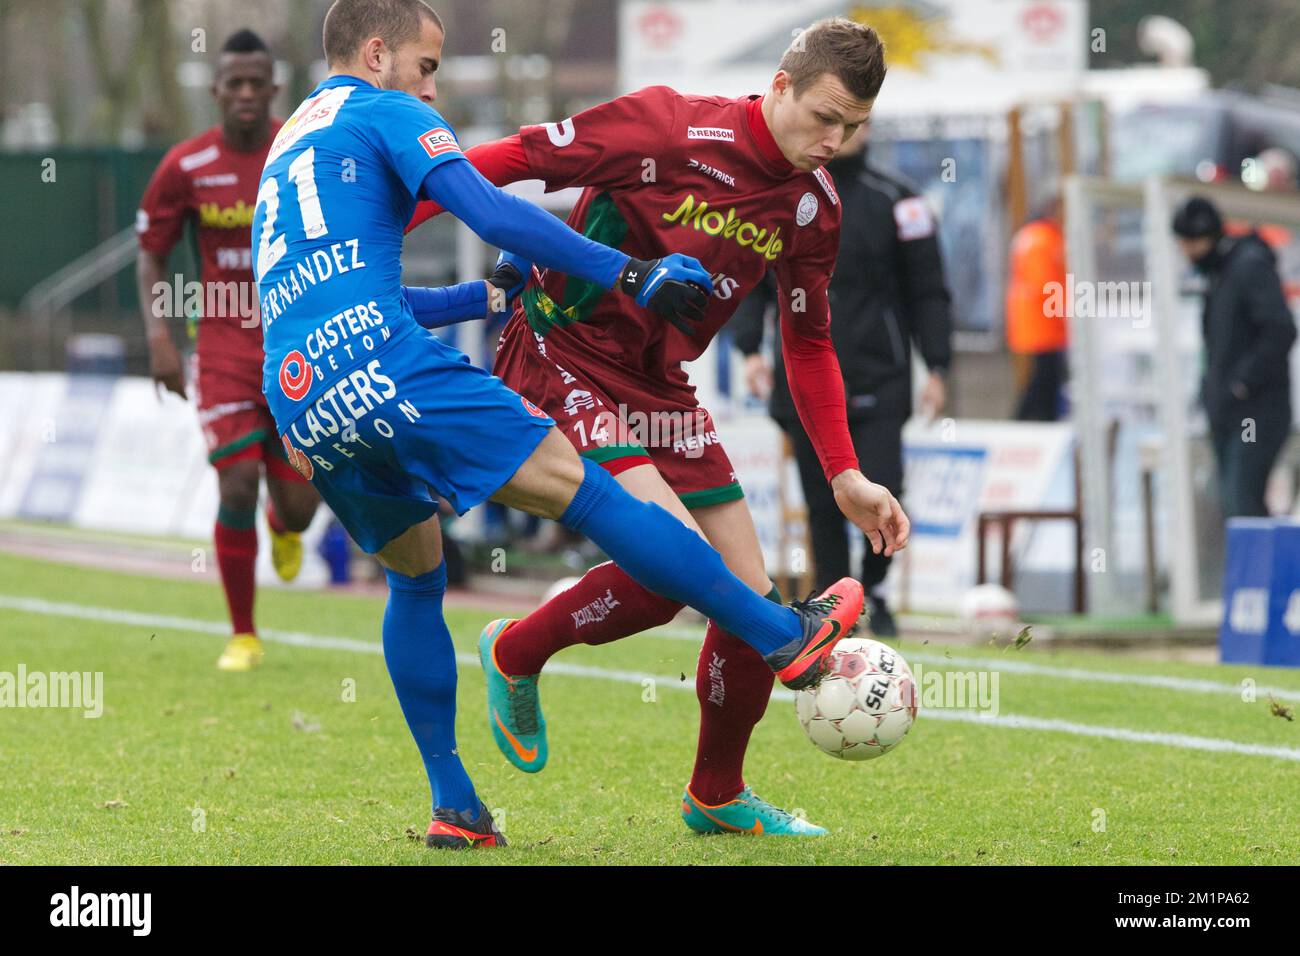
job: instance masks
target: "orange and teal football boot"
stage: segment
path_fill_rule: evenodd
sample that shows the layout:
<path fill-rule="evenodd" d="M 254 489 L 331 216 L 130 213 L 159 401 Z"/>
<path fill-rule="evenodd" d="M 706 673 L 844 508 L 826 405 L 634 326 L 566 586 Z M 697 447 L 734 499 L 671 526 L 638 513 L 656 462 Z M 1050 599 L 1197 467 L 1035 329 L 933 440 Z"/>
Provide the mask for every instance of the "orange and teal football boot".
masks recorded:
<path fill-rule="evenodd" d="M 499 619 L 491 622 L 481 632 L 478 642 L 480 660 L 485 674 L 488 702 L 488 721 L 495 742 L 508 761 L 524 772 L 535 773 L 544 768 L 548 757 L 546 727 L 538 696 L 538 675 L 508 675 L 502 672 L 496 661 L 496 644 L 502 633 L 516 621 L 511 619 Z"/>
<path fill-rule="evenodd" d="M 812 837 L 826 835 L 828 831 L 772 805 L 754 794 L 747 785 L 734 799 L 716 806 L 705 805 L 695 798 L 688 787 L 682 796 L 681 809 L 683 820 L 690 829 L 701 834 L 737 833 L 746 835 Z"/>
<path fill-rule="evenodd" d="M 485 804 L 480 801 L 477 817 L 471 819 L 468 813 L 444 808 L 436 808 L 426 836 L 426 846 L 431 848 L 457 850 L 481 847 L 507 847 L 507 841 L 496 825 Z"/>
<path fill-rule="evenodd" d="M 794 601 L 789 605 L 802 619 L 804 634 L 764 658 L 782 684 L 794 691 L 816 686 L 825 675 L 829 655 L 837 643 L 855 630 L 864 605 L 864 592 L 860 582 L 847 577 L 838 581 L 816 598 L 805 601 Z"/>

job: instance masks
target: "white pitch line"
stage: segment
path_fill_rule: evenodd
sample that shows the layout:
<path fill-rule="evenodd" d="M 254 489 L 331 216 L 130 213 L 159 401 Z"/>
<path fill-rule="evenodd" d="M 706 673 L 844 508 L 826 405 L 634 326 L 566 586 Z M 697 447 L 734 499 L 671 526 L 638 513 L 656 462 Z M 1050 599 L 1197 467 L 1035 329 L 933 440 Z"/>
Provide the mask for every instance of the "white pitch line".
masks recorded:
<path fill-rule="evenodd" d="M 1242 685 L 1211 680 L 1157 675 L 1140 675 L 1095 671 L 1076 668 L 1050 666 L 1021 661 L 982 658 L 950 657 L 928 653 L 907 654 L 908 659 L 930 664 L 989 669 L 1009 673 L 1027 674 L 1082 681 L 1154 687 L 1179 691 L 1231 694 L 1238 697 L 1243 690 Z M 1300 691 L 1268 686 L 1256 686 L 1253 691 L 1257 697 L 1271 696 L 1283 700 L 1300 701 Z"/>
<path fill-rule="evenodd" d="M 1008 728 L 1063 732 L 1072 734 L 1214 752 L 1227 752 L 1257 756 L 1268 756 L 1300 762 L 1300 749 L 1272 745 L 1244 743 L 1216 738 L 1208 738 L 1174 733 L 1137 731 L 1125 728 L 1080 724 L 1065 720 L 1016 715 L 983 716 L 976 711 L 926 709 L 923 714 L 928 718 L 966 722 Z"/>
<path fill-rule="evenodd" d="M 1139 731 L 1126 728 L 1081 724 L 1066 720 L 1017 715 L 988 716 L 972 710 L 926 709 L 926 718 L 1001 728 L 1046 731 L 1195 750 L 1270 757 L 1300 762 L 1300 749 L 1172 733 Z M 20 612 L 223 636 L 229 633 L 229 624 L 222 622 L 67 603 L 10 595 L 0 595 L 0 607 Z M 547 665 L 547 673 L 641 685 L 649 681 L 655 686 L 695 693 L 694 683 L 647 672 L 609 669 L 556 662 Z M 262 629 L 259 634 L 269 641 L 301 647 L 382 654 L 382 645 L 376 642 L 274 629 Z M 460 651 L 455 657 L 460 664 L 478 665 L 477 655 Z M 772 697 L 777 700 L 792 701 L 796 694 L 783 688 L 775 688 Z"/>
<path fill-rule="evenodd" d="M 1062 679 L 1114 684 L 1152 687 L 1178 691 L 1240 695 L 1242 685 L 1204 679 L 1117 673 L 1047 665 L 1007 659 L 949 656 L 924 652 L 908 652 L 906 660 L 949 667 L 1034 675 Z M 702 629 L 697 632 L 678 626 L 670 626 L 646 632 L 667 639 L 701 641 L 704 633 Z M 1272 697 L 1283 700 L 1300 702 L 1300 691 L 1270 686 L 1256 686 L 1253 691 L 1257 697 Z"/>

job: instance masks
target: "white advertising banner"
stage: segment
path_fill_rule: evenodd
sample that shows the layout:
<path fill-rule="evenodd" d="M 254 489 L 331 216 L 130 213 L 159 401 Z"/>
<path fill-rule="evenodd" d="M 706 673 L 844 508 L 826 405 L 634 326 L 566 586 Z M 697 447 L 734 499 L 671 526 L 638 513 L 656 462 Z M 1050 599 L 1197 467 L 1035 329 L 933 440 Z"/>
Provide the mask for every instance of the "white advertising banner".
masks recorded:
<path fill-rule="evenodd" d="M 26 496 L 43 447 L 57 436 L 56 412 L 66 390 L 66 377 L 55 374 L 0 374 L 0 404 L 11 412 L 0 417 L 0 517 L 12 517 L 18 514 Z"/>
<path fill-rule="evenodd" d="M 955 611 L 964 593 L 976 583 L 978 514 L 990 511 L 1069 509 L 1074 505 L 1072 449 L 1074 432 L 1070 424 L 950 420 L 929 425 L 914 420 L 904 429 L 905 507 L 912 522 L 913 541 L 907 550 L 907 575 L 891 574 L 891 585 L 896 595 L 905 585 L 907 606 L 920 611 Z M 1038 526 L 1023 523 L 1012 536 L 1012 556 L 1017 570 L 1060 571 L 1072 568 L 1073 528 L 1063 521 Z M 986 544 L 988 576 L 993 581 L 1000 572 L 1000 541 L 992 531 Z"/>
<path fill-rule="evenodd" d="M 169 396 L 159 399 L 152 381 L 136 377 L 111 378 L 52 374 L 0 373 L 0 401 L 16 413 L 0 418 L 0 518 L 57 523 L 82 528 L 147 536 L 210 540 L 218 508 L 216 472 L 209 464 L 194 404 Z M 325 582 L 328 573 L 315 548 L 331 516 L 322 506 L 304 538 L 304 565 L 295 585 L 314 586 Z M 258 583 L 279 584 L 270 564 L 265 522 L 259 519 Z"/>
<path fill-rule="evenodd" d="M 955 613 L 965 592 L 976 583 L 977 525 L 979 512 L 1012 510 L 1069 509 L 1074 505 L 1072 450 L 1073 432 L 1071 425 L 965 420 L 931 424 L 914 421 L 904 429 L 905 488 L 904 505 L 912 524 L 912 541 L 905 554 L 893 563 L 889 584 L 894 600 L 920 612 Z M 792 555 L 779 553 L 781 430 L 762 414 L 742 414 L 719 420 L 719 432 L 745 492 L 770 572 L 790 572 Z M 1073 528 L 1064 521 L 1033 526 L 1024 523 L 1013 535 L 1012 556 L 1018 571 L 1069 572 L 1073 567 Z M 793 464 L 787 461 L 786 500 L 793 507 L 802 506 L 802 495 Z M 994 530 L 987 541 L 989 577 L 998 580 L 1001 543 Z"/>
<path fill-rule="evenodd" d="M 823 17 L 843 15 L 875 27 L 886 44 L 889 73 L 877 110 L 881 116 L 894 112 L 999 112 L 1024 99 L 1026 89 L 1041 97 L 1076 90 L 1086 70 L 1088 36 L 1087 5 L 1083 0 L 902 0 L 865 5 L 832 0 L 629 0 L 620 6 L 620 84 L 625 91 L 665 83 L 683 92 L 732 96 L 766 90 L 782 53 L 801 29 Z"/>
<path fill-rule="evenodd" d="M 0 400 L 25 411 L 0 420 L 0 517 L 56 522 L 91 529 L 208 540 L 217 509 L 216 474 L 208 464 L 193 405 L 169 398 L 160 404 L 148 379 L 11 374 L 0 374 Z M 976 520 L 980 511 L 1071 507 L 1074 502 L 1071 425 L 949 420 L 931 425 L 913 422 L 904 430 L 905 504 L 913 526 L 913 542 L 890 576 L 895 593 L 906 582 L 908 607 L 922 611 L 953 612 L 976 577 Z M 798 510 L 803 500 L 794 463 L 782 459 L 782 431 L 762 412 L 728 413 L 724 400 L 713 404 L 720 434 L 745 493 L 770 571 L 801 573 L 802 523 L 788 523 L 786 552 L 781 553 L 782 483 L 785 505 Z M 1067 571 L 1073 558 L 1072 529 L 1065 523 L 1018 530 L 1012 545 L 1018 571 Z M 329 516 L 322 507 L 306 540 L 307 562 L 301 584 L 322 582 L 325 570 L 312 548 Z M 989 574 L 998 574 L 999 541 L 989 536 Z M 259 581 L 272 579 L 264 541 L 259 560 Z"/>
<path fill-rule="evenodd" d="M 118 379 L 108 411 L 100 425 L 100 437 L 87 464 L 84 486 L 70 523 L 78 526 L 206 539 L 211 533 L 218 502 L 215 472 L 206 462 L 206 448 L 193 405 L 169 395 L 160 403 L 152 382 L 138 377 Z"/>

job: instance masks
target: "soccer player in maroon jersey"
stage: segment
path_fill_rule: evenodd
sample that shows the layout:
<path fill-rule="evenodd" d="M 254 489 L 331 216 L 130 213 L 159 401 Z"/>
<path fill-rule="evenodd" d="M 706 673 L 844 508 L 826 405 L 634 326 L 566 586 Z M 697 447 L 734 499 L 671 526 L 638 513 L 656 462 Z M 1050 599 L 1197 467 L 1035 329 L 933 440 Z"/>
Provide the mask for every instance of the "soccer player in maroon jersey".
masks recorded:
<path fill-rule="evenodd" d="M 194 224 L 200 256 L 203 292 L 193 372 L 198 415 L 218 478 L 220 502 L 215 528 L 216 555 L 234 634 L 217 664 L 225 671 L 248 671 L 260 663 L 264 652 L 253 622 L 255 560 L 258 546 L 255 519 L 263 467 L 271 504 L 267 511 L 274 567 L 283 579 L 292 580 L 300 568 L 302 548 L 299 533 L 309 525 L 319 499 L 313 487 L 288 464 L 262 391 L 262 333 L 251 263 L 251 228 L 261 173 L 272 141 L 281 124 L 269 114 L 276 91 L 270 50 L 254 32 L 240 29 L 223 44 L 212 91 L 222 117 L 219 125 L 170 149 L 151 178 L 137 214 L 137 286 L 148 337 L 151 376 L 158 385 L 186 399 L 186 372 L 168 326 L 168 305 L 177 299 L 166 271 L 168 255 L 182 237 L 187 223 Z"/>
<path fill-rule="evenodd" d="M 781 295 L 782 342 L 793 398 L 842 511 L 886 554 L 906 545 L 909 523 L 894 496 L 862 475 L 849 437 L 841 374 L 829 334 L 828 282 L 837 256 L 840 208 L 830 177 L 821 167 L 868 117 L 885 73 L 882 44 L 872 29 L 841 18 L 817 22 L 787 49 L 766 94 L 732 98 L 684 95 L 666 87 L 648 87 L 556 123 L 525 127 L 514 136 L 468 150 L 469 159 L 495 184 L 541 178 L 549 189 L 585 187 L 567 222 L 575 229 L 638 258 L 651 259 L 676 248 L 696 257 L 713 273 L 714 293 L 701 323 L 686 329 L 645 318 L 617 297 L 575 278 L 548 272 L 528 286 L 500 341 L 493 371 L 555 418 L 582 455 L 601 463 L 634 495 L 660 505 L 703 534 L 745 584 L 780 601 L 764 565 L 752 517 L 707 411 L 700 407 L 681 363 L 697 358 L 768 269 L 775 270 Z M 548 754 L 536 678 L 551 654 L 576 643 L 603 644 L 670 621 L 683 606 L 644 589 L 614 564 L 603 564 L 522 620 L 493 621 L 478 642 L 488 684 L 490 729 L 507 760 L 529 773 L 542 769 Z M 826 832 L 767 803 L 745 786 L 741 768 L 751 732 L 767 707 L 774 676 L 757 653 L 710 621 L 695 679 L 702 718 L 695 770 L 681 802 L 685 823 L 696 831 L 815 835 Z M 412 227 L 439 210 L 428 203 L 414 216 Z"/>

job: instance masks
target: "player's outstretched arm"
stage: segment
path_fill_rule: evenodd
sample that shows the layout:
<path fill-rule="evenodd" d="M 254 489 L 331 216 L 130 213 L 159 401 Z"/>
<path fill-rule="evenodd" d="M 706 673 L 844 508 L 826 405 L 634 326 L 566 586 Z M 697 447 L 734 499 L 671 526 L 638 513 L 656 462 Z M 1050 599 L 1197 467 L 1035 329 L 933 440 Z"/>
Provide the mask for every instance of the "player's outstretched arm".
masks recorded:
<path fill-rule="evenodd" d="M 418 324 L 427 329 L 441 328 L 468 320 L 481 319 L 492 313 L 504 312 L 523 289 L 531 270 L 531 263 L 511 253 L 501 253 L 493 272 L 487 280 L 470 282 L 444 287 L 402 287 L 402 292 Z"/>
<path fill-rule="evenodd" d="M 526 126 L 508 137 L 470 147 L 464 155 L 488 180 L 498 186 L 533 178 L 544 181 L 548 192 L 572 186 L 604 188 L 618 187 L 641 181 L 647 158 L 659 155 L 673 127 L 680 95 L 666 86 L 654 86 L 621 96 L 590 108 L 559 123 L 545 123 Z M 437 202 L 420 202 L 407 232 L 444 210 Z"/>
<path fill-rule="evenodd" d="M 499 187 L 525 180 L 540 178 L 530 167 L 519 134 L 517 133 L 499 140 L 481 143 L 465 151 L 465 156 L 488 181 Z M 415 213 L 405 229 L 407 234 L 423 223 L 447 211 L 437 201 L 426 199 L 418 203 Z"/>
<path fill-rule="evenodd" d="M 848 429 L 842 375 L 830 333 L 830 315 L 827 294 L 831 265 L 822 262 L 810 270 L 788 265 L 777 269 L 781 310 L 781 338 L 788 383 L 799 416 L 814 446 L 841 512 L 864 533 L 874 552 L 890 555 L 907 546 L 911 523 L 896 499 L 884 486 L 869 481 L 861 471 Z M 790 307 L 794 294 L 803 293 L 805 307 L 801 310 Z"/>
<path fill-rule="evenodd" d="M 690 323 L 701 319 L 713 286 L 710 275 L 697 260 L 676 253 L 656 260 L 637 260 L 620 251 L 590 240 L 545 211 L 492 185 L 467 162 L 445 162 L 428 173 L 423 182 L 421 194 L 434 200 L 466 224 L 486 242 L 518 254 L 545 267 L 582 278 L 608 289 L 616 286 L 645 307 L 690 333 Z"/>

